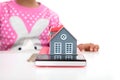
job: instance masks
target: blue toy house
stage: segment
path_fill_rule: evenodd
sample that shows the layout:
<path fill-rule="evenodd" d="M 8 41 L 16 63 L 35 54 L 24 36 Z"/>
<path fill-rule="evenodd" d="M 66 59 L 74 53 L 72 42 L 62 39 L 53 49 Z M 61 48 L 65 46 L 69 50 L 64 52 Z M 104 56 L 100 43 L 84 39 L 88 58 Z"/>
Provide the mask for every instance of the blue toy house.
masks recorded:
<path fill-rule="evenodd" d="M 76 60 L 77 54 L 77 42 L 76 38 L 71 35 L 71 34 L 66 28 L 62 27 L 60 28 L 59 28 L 55 30 L 51 30 L 50 46 L 50 58 L 56 60 Z"/>

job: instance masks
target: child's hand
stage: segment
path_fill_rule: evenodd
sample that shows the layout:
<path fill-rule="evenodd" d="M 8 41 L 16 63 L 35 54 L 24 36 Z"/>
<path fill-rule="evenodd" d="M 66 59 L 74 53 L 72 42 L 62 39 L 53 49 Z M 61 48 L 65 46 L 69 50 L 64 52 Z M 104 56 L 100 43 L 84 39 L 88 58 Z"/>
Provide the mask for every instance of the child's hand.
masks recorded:
<path fill-rule="evenodd" d="M 86 51 L 93 52 L 97 52 L 99 49 L 99 45 L 91 43 L 87 43 L 85 44 L 80 44 L 76 47 L 78 47 L 80 51 Z"/>

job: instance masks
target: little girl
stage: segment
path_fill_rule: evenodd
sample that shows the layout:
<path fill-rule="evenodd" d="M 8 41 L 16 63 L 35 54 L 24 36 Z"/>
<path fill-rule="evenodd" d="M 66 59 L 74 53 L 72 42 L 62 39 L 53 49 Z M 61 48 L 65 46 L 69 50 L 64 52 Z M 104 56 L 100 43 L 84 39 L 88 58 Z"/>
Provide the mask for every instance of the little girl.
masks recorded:
<path fill-rule="evenodd" d="M 6 2 L 0 3 L 0 51 L 11 50 L 18 50 L 33 49 L 38 50 L 40 49 L 40 45 L 43 46 L 49 46 L 48 43 L 48 38 L 50 31 L 51 28 L 58 27 L 62 25 L 59 20 L 59 18 L 57 14 L 41 3 L 36 1 L 37 0 L 11 0 Z M 85 50 L 86 51 L 90 51 L 94 52 L 98 51 L 99 47 L 98 45 L 91 43 L 88 43 L 84 44 L 80 44 L 77 46 L 81 51 Z"/>

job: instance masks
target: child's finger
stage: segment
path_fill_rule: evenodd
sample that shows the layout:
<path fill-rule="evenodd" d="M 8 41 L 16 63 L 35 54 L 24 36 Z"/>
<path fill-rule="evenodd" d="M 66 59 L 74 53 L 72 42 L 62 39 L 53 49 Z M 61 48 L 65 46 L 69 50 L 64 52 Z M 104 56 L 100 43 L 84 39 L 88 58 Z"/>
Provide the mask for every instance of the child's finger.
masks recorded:
<path fill-rule="evenodd" d="M 83 44 L 80 44 L 76 47 L 78 47 L 80 51 L 84 51 L 84 47 Z"/>
<path fill-rule="evenodd" d="M 94 52 L 97 52 L 99 50 L 99 46 L 98 45 L 94 45 L 95 47 L 94 48 Z"/>
<path fill-rule="evenodd" d="M 89 48 L 89 51 L 92 52 L 94 51 L 94 44 L 91 44 Z"/>

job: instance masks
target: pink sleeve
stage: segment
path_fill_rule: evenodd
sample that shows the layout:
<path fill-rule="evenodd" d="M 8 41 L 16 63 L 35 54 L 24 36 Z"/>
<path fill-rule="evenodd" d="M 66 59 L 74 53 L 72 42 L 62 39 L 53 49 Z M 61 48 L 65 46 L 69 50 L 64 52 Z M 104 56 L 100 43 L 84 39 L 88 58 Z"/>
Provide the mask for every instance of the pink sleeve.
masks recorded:
<path fill-rule="evenodd" d="M 1 20 L 1 15 L 2 11 L 1 4 L 3 3 L 0 3 L 0 18 Z"/>
<path fill-rule="evenodd" d="M 1 26 L 1 16 L 2 12 L 1 3 L 0 4 L 0 28 Z"/>
<path fill-rule="evenodd" d="M 50 28 L 59 27 L 62 25 L 59 19 L 59 17 L 56 13 L 52 12 L 51 13 L 50 26 Z"/>

